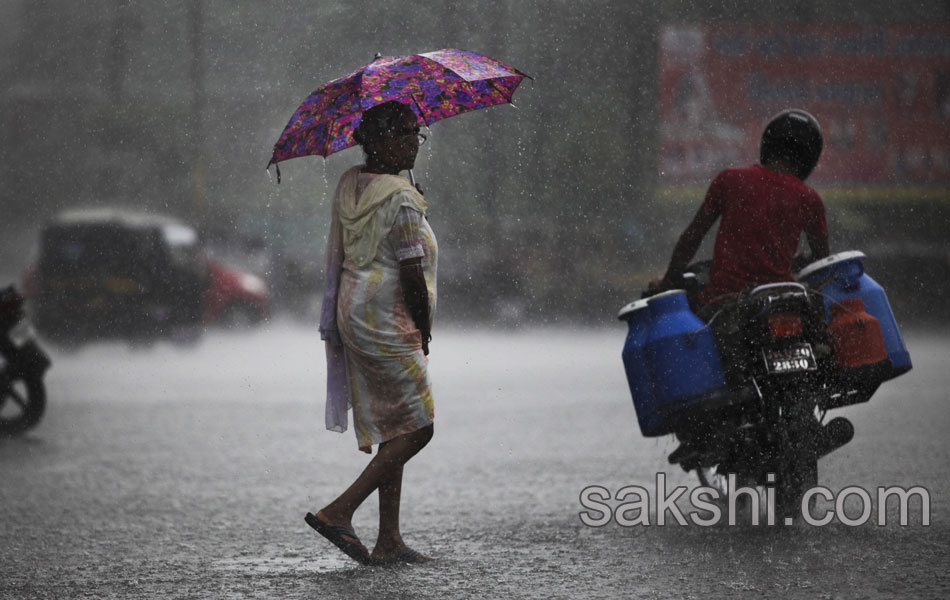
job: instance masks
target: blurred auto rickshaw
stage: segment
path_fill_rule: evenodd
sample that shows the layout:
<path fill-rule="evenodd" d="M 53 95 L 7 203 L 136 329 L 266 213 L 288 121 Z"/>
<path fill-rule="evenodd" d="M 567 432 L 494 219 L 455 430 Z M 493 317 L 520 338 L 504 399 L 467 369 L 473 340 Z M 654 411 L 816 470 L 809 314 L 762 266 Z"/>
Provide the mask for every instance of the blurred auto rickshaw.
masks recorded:
<path fill-rule="evenodd" d="M 73 345 L 95 339 L 112 338 L 145 341 L 161 338 L 188 341 L 197 339 L 204 324 L 228 313 L 227 306 L 239 306 L 259 322 L 267 317 L 268 299 L 266 285 L 257 277 L 228 268 L 208 258 L 201 252 L 197 232 L 190 225 L 168 216 L 112 209 L 68 210 L 50 221 L 40 234 L 38 262 L 33 269 L 27 290 L 32 302 L 36 327 L 45 336 L 55 341 Z"/>

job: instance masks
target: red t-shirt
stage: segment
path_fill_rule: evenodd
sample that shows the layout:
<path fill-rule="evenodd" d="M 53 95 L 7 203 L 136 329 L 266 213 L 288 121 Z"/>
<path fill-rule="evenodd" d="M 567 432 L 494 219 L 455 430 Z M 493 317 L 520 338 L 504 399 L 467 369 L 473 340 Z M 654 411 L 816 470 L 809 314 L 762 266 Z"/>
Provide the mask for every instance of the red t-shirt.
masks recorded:
<path fill-rule="evenodd" d="M 701 209 L 721 217 L 715 245 L 709 283 L 700 295 L 703 303 L 714 301 L 717 297 L 764 284 L 792 280 L 792 265 L 802 231 L 814 236 L 826 234 L 827 228 L 824 205 L 819 195 L 795 176 L 772 171 L 760 165 L 724 170 L 712 181 Z"/>

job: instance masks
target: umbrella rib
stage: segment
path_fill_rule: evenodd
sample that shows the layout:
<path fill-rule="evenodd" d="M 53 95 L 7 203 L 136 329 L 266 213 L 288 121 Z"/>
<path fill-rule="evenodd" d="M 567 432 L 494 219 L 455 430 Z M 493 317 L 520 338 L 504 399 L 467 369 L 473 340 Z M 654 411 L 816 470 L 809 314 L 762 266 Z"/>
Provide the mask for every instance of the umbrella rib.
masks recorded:
<path fill-rule="evenodd" d="M 421 104 L 417 101 L 415 94 L 410 94 L 414 104 L 416 105 L 420 112 L 423 118 L 426 127 L 429 127 L 430 123 L 429 118 L 425 110 Z"/>

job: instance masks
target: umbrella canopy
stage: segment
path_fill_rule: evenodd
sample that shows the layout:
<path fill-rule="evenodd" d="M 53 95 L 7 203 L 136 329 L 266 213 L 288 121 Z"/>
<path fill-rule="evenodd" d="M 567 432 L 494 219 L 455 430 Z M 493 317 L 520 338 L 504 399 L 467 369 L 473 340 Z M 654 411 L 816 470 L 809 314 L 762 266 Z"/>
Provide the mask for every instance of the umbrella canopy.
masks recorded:
<path fill-rule="evenodd" d="M 452 49 L 443 49 L 435 52 L 401 57 L 378 57 L 367 65 L 345 76 L 327 83 L 311 93 L 293 115 L 276 143 L 268 166 L 288 159 L 309 155 L 327 156 L 356 144 L 352 134 L 359 125 L 362 112 L 378 104 L 395 100 L 409 105 L 424 125 L 465 112 L 502 103 L 509 103 L 516 88 L 527 75 L 497 60 L 475 52 Z"/>

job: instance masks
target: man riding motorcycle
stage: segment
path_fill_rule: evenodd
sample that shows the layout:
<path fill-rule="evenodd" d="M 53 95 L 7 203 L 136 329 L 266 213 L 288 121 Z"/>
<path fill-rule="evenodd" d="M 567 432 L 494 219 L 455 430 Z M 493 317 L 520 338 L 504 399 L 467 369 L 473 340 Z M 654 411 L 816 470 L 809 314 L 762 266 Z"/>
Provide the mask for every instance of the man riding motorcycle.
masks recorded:
<path fill-rule="evenodd" d="M 669 456 L 670 463 L 696 473 L 702 486 L 718 491 L 717 499 L 745 497 L 738 492 L 750 488 L 772 496 L 774 507 L 787 524 L 811 509 L 818 498 L 809 492 L 818 486 L 818 460 L 853 439 L 854 427 L 842 416 L 825 421 L 828 410 L 869 400 L 881 382 L 910 370 L 910 363 L 882 289 L 863 273 L 863 265 L 845 254 L 815 263 L 810 275 L 823 274 L 799 284 L 793 274 L 800 237 L 804 231 L 814 262 L 829 257 L 826 211 L 819 195 L 804 183 L 817 164 L 822 148 L 822 132 L 814 116 L 800 109 L 782 111 L 771 120 L 762 134 L 759 164 L 721 171 L 711 183 L 701 207 L 678 241 L 664 277 L 651 282 L 645 306 L 628 305 L 619 315 L 631 325 L 622 355 L 639 417 L 659 419 L 666 428 L 645 436 L 673 432 L 680 444 Z M 718 377 L 692 396 L 668 392 L 668 383 L 702 372 L 710 355 Z M 708 230 L 721 217 L 707 283 L 701 288 L 709 261 L 688 266 Z M 690 306 L 677 312 L 664 309 L 669 298 L 684 298 Z M 711 354 L 700 343 L 711 331 L 716 341 Z M 886 338 L 880 322 L 891 328 Z"/>
<path fill-rule="evenodd" d="M 665 276 L 650 283 L 650 289 L 668 289 L 678 287 L 678 279 L 694 256 L 707 232 L 718 219 L 722 218 L 716 238 L 709 282 L 700 295 L 701 303 L 718 305 L 735 294 L 763 284 L 793 280 L 792 267 L 802 231 L 806 234 L 812 261 L 828 256 L 829 250 L 825 209 L 820 196 L 804 183 L 817 164 L 823 145 L 822 132 L 816 119 L 804 110 L 788 109 L 773 117 L 762 133 L 759 164 L 724 170 L 714 178 L 698 211 L 677 242 Z"/>
<path fill-rule="evenodd" d="M 804 183 L 817 164 L 823 145 L 821 129 L 816 119 L 805 110 L 789 109 L 774 116 L 765 128 L 761 139 L 759 164 L 723 170 L 714 178 L 696 215 L 679 238 L 664 277 L 650 282 L 651 291 L 684 287 L 682 276 L 713 224 L 721 218 L 707 283 L 698 296 L 697 316 L 711 323 L 727 383 L 735 390 L 749 380 L 749 348 L 758 344 L 738 301 L 749 290 L 767 284 L 794 281 L 793 267 L 802 232 L 806 235 L 812 261 L 829 256 L 829 248 L 825 208 L 819 194 Z M 817 481 L 817 457 L 847 442 L 854 433 L 851 424 L 840 418 L 809 435 L 808 450 L 802 455 L 797 450 L 787 455 L 792 461 L 787 464 L 773 461 L 769 467 L 783 470 L 782 495 L 783 511 L 794 505 L 803 489 Z M 676 434 L 682 444 L 670 457 L 671 462 L 687 465 L 691 454 L 701 455 L 716 447 L 719 425 L 710 421 L 691 434 Z M 789 426 L 815 421 L 806 414 L 813 405 L 805 400 L 800 407 L 802 414 L 783 417 Z M 742 451 L 725 464 L 727 470 L 742 469 Z M 708 472 L 697 468 L 701 481 L 708 486 Z M 789 404 L 782 411 L 790 411 L 796 406 Z M 799 456 L 811 457 L 799 463 Z"/>

